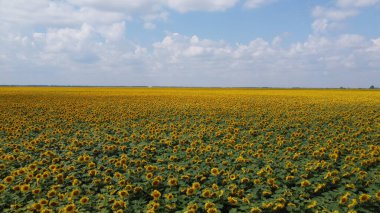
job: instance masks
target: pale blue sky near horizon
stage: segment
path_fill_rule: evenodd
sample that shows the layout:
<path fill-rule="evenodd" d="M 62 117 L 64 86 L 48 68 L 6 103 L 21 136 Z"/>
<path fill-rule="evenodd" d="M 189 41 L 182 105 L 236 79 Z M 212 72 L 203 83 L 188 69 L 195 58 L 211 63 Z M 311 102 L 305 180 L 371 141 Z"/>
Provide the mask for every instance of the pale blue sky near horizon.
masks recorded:
<path fill-rule="evenodd" d="M 110 85 L 133 86 L 137 85 L 176 86 L 299 87 L 368 87 L 372 85 L 380 86 L 380 0 L 307 0 L 303 1 L 285 0 L 185 0 L 181 1 L 165 0 L 118 1 L 84 0 L 38 0 L 34 1 L 18 0 L 10 1 L 0 0 L 0 84 L 11 85 L 36 84 L 59 85 Z"/>

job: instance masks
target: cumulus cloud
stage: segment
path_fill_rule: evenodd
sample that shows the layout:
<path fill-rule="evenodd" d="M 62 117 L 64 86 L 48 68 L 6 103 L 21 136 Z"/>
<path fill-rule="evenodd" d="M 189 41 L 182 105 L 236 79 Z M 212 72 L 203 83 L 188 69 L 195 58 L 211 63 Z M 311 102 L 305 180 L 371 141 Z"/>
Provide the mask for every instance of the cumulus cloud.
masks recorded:
<path fill-rule="evenodd" d="M 297 86 L 334 87 L 338 86 L 367 87 L 370 79 L 380 79 L 380 38 L 369 39 L 362 35 L 348 34 L 329 36 L 326 32 L 339 28 L 344 21 L 360 14 L 361 8 L 372 5 L 378 1 L 338 1 L 332 6 L 316 6 L 311 14 L 314 19 L 312 26 L 314 30 L 306 40 L 284 45 L 282 36 L 277 36 L 272 39 L 254 38 L 249 42 L 235 44 L 220 40 L 213 40 L 194 35 L 185 35 L 178 33 L 169 33 L 152 43 L 143 45 L 132 42 L 126 33 L 128 23 L 137 20 L 147 29 L 155 29 L 157 22 L 169 19 L 170 10 L 182 13 L 194 11 L 223 11 L 237 4 L 239 0 L 207 1 L 189 0 L 183 1 L 160 0 L 124 1 L 77 0 L 57 1 L 39 0 L 33 1 L 15 0 L 13 1 L 0 1 L 0 84 L 70 84 L 93 85 L 158 85 L 205 86 Z M 254 8 L 261 7 L 264 1 L 250 0 L 244 1 L 245 7 Z M 380 84 L 379 80 L 370 84 Z"/>
<path fill-rule="evenodd" d="M 239 0 L 180 0 L 182 1 L 174 0 L 167 0 L 166 3 L 168 7 L 177 11 L 184 13 L 184 12 L 195 11 L 222 11 L 227 9 L 235 5 L 238 1 Z"/>
<path fill-rule="evenodd" d="M 18 66 L 22 64 L 34 70 L 49 70 L 49 76 L 60 76 L 59 80 L 37 75 L 31 79 L 35 78 L 44 79 L 48 82 L 65 84 L 70 83 L 84 84 L 139 85 L 225 86 L 313 86 L 317 87 L 326 86 L 367 86 L 368 80 L 365 76 L 369 76 L 374 79 L 380 79 L 379 72 L 380 38 L 369 40 L 362 36 L 353 34 L 345 34 L 334 38 L 312 35 L 305 41 L 294 43 L 287 48 L 275 42 L 259 38 L 253 40 L 245 44 L 231 44 L 226 42 L 201 38 L 197 35 L 189 36 L 176 33 L 169 34 L 151 46 L 144 47 L 125 41 L 120 41 L 114 45 L 108 44 L 98 38 L 100 34 L 91 25 L 85 24 L 78 28 L 52 29 L 44 33 L 36 33 L 29 37 L 25 36 L 9 36 L 0 40 L 1 45 L 14 50 L 10 51 L 0 50 L 1 69 L 4 75 L 0 83 L 18 82 L 19 76 L 31 71 Z"/>
<path fill-rule="evenodd" d="M 247 0 L 244 4 L 245 7 L 248 8 L 258 8 L 262 6 L 270 4 L 275 2 L 278 0 Z"/>
<path fill-rule="evenodd" d="M 315 6 L 312 11 L 312 15 L 315 19 L 312 24 L 312 28 L 315 33 L 323 33 L 341 28 L 344 26 L 344 21 L 348 19 L 356 16 L 360 14 L 361 10 L 362 9 L 376 4 L 380 1 L 376 0 L 337 0 L 334 4 L 327 7 L 319 6 Z"/>
<path fill-rule="evenodd" d="M 337 5 L 340 7 L 366 7 L 374 5 L 378 3 L 380 1 L 378 0 L 337 0 Z"/>

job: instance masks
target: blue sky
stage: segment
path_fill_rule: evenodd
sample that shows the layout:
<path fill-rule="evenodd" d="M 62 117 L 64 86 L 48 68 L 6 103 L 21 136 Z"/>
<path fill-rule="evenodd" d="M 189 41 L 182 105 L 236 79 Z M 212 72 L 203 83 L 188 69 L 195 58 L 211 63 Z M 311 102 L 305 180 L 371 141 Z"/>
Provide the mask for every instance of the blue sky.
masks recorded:
<path fill-rule="evenodd" d="M 37 0 L 33 1 L 21 0 L 0 0 L 0 84 L 97 85 L 111 85 L 204 86 L 229 86 L 318 87 L 368 87 L 372 85 L 380 86 L 380 0 L 306 0 L 302 1 L 286 0 L 144 0 L 137 1 L 99 0 Z"/>

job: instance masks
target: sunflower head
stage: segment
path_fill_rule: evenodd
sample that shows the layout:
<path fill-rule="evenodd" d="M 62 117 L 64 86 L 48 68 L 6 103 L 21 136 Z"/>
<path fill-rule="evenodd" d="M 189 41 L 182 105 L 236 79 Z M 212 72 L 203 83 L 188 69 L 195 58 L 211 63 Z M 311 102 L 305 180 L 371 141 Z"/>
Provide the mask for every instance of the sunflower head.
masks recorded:
<path fill-rule="evenodd" d="M 87 197 L 82 197 L 80 200 L 80 202 L 81 204 L 85 204 L 89 202 L 89 198 Z"/>
<path fill-rule="evenodd" d="M 155 199 L 153 200 L 158 200 L 161 196 L 161 194 L 158 190 L 154 190 L 151 194 L 151 196 Z"/>
<path fill-rule="evenodd" d="M 8 184 L 13 182 L 15 178 L 13 177 L 15 176 L 9 175 L 11 176 L 6 176 L 8 177 L 4 178 L 4 182 Z"/>
<path fill-rule="evenodd" d="M 369 201 L 371 198 L 371 196 L 367 194 L 361 194 L 359 197 L 360 202 L 363 203 Z"/>

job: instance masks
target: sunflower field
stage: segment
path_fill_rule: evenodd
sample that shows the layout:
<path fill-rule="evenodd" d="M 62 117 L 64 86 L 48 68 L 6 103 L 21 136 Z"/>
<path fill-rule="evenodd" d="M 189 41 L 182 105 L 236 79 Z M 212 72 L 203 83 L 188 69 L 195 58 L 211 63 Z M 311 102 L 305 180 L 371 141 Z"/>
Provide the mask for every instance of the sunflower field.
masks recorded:
<path fill-rule="evenodd" d="M 377 212 L 380 208 L 380 92 L 375 90 L 228 89 L 162 88 L 143 88 L 1 87 L 0 92 L 0 212 L 254 212 Z"/>

